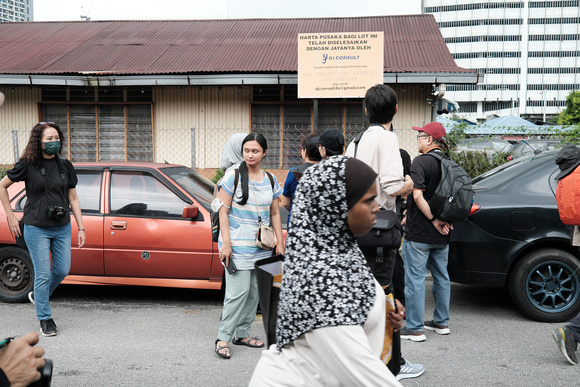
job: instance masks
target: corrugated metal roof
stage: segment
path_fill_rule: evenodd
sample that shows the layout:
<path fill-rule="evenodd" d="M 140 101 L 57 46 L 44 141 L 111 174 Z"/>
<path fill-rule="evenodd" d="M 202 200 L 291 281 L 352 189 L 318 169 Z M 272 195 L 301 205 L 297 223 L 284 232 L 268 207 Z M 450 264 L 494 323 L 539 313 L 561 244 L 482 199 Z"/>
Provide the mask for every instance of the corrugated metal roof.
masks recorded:
<path fill-rule="evenodd" d="M 513 115 L 508 115 L 506 116 L 492 118 L 481 124 L 467 128 L 465 132 L 469 134 L 478 134 L 476 135 L 487 134 L 502 135 L 523 133 L 527 132 L 531 134 L 538 134 L 545 130 L 547 127 L 541 127 L 529 121 Z"/>
<path fill-rule="evenodd" d="M 520 117 L 511 114 L 505 116 L 492 118 L 481 124 L 481 126 L 494 127 L 520 127 L 528 129 L 534 129 L 539 126 L 535 124 Z"/>
<path fill-rule="evenodd" d="M 63 74 L 80 73 L 153 74 L 232 73 L 297 72 L 297 33 L 385 31 L 385 48 L 384 73 L 473 73 L 473 71 L 458 67 L 452 58 L 432 15 L 409 15 L 347 18 L 206 20 L 178 21 L 90 21 L 68 22 L 22 22 L 0 23 L 0 74 Z"/>

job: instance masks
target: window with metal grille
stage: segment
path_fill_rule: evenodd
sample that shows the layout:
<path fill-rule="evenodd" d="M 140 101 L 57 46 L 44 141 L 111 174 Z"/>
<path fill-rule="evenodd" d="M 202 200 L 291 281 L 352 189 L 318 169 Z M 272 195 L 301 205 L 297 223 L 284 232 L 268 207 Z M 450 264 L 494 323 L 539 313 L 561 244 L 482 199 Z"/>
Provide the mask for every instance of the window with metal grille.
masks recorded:
<path fill-rule="evenodd" d="M 65 135 L 65 147 L 63 151 L 72 161 L 153 161 L 154 155 L 152 112 L 152 87 L 147 87 L 42 87 L 41 120 L 57 122 Z"/>
<path fill-rule="evenodd" d="M 303 104 L 279 104 L 253 104 L 252 109 L 252 131 L 262 133 L 268 141 L 267 157 L 262 161 L 262 167 L 268 169 L 289 169 L 302 163 L 300 155 L 300 145 L 303 138 L 314 130 L 314 108 L 311 103 Z M 362 108 L 362 102 L 351 103 L 319 102 L 318 111 L 317 130 L 320 134 L 326 129 L 331 128 L 341 131 L 345 137 L 345 144 L 349 143 L 357 134 L 365 128 L 364 114 Z"/>
<path fill-rule="evenodd" d="M 41 103 L 42 121 L 56 122 L 61 128 L 65 137 L 65 147 L 62 154 L 73 161 L 154 161 L 153 130 L 151 104 L 61 104 Z"/>

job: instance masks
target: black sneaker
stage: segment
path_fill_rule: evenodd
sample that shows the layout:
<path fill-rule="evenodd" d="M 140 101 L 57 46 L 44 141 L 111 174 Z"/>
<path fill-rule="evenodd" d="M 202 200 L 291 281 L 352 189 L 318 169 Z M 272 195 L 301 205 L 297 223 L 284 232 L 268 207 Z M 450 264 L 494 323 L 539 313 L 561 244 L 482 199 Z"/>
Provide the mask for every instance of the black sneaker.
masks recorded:
<path fill-rule="evenodd" d="M 51 318 L 49 319 L 40 321 L 41 332 L 43 336 L 56 336 L 58 333 L 56 325 L 53 319 Z"/>
<path fill-rule="evenodd" d="M 28 295 L 28 297 L 30 301 L 33 305 L 35 305 L 34 294 L 34 292 L 29 292 Z"/>
<path fill-rule="evenodd" d="M 573 365 L 579 363 L 575 353 L 577 348 L 578 344 L 572 336 L 570 330 L 567 326 L 563 326 L 555 329 L 551 332 L 561 352 L 569 363 Z"/>

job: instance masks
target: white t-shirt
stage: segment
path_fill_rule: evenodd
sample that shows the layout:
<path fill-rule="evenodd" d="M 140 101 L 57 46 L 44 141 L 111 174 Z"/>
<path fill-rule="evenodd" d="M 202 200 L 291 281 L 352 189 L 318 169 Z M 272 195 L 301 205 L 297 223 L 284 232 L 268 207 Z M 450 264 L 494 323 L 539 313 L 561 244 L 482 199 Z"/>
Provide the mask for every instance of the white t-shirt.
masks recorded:
<path fill-rule="evenodd" d="M 396 210 L 396 197 L 389 195 L 401 189 L 404 183 L 403 166 L 397 136 L 392 132 L 379 125 L 371 125 L 364 133 L 358 145 L 356 158 L 364 162 L 368 165 L 378 174 L 377 181 L 377 187 L 378 193 L 376 200 L 380 208 L 391 210 Z M 346 153 L 347 156 L 354 157 L 355 145 L 353 141 L 348 147 Z"/>

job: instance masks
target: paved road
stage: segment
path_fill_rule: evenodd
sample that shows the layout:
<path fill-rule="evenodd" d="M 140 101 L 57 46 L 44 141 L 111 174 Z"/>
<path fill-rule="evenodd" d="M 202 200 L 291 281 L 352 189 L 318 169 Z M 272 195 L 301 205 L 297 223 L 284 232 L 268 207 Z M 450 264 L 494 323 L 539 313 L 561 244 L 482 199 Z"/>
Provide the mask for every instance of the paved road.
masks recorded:
<path fill-rule="evenodd" d="M 41 344 L 55 364 L 53 386 L 246 386 L 260 355 L 260 350 L 233 345 L 231 360 L 221 360 L 212 351 L 221 310 L 221 296 L 218 292 L 132 287 L 96 287 L 71 285 L 58 288 L 52 301 L 53 313 L 61 334 L 53 338 L 41 338 Z M 549 330 L 560 325 L 529 321 L 515 310 L 513 305 L 501 290 L 452 284 L 451 336 L 440 336 L 427 331 L 427 341 L 420 343 L 403 341 L 403 355 L 412 361 L 423 363 L 427 369 L 423 377 L 402 381 L 405 386 L 574 386 L 580 379 L 580 366 L 569 366 L 558 351 Z M 29 304 L 0 304 L 0 337 L 23 334 L 38 327 L 33 306 Z M 262 323 L 259 317 L 252 329 L 252 335 L 264 336 Z M 429 318 L 432 308 L 429 283 L 427 309 Z"/>

